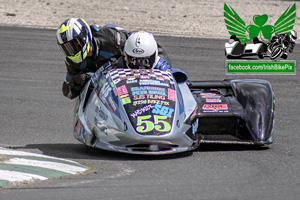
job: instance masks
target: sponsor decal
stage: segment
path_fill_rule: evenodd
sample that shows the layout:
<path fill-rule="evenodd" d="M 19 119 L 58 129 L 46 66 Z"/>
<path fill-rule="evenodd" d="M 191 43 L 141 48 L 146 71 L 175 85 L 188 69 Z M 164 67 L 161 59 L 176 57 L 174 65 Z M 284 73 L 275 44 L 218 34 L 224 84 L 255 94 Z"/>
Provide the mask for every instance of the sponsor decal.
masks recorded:
<path fill-rule="evenodd" d="M 153 115 L 154 120 L 148 120 L 153 117 L 151 115 L 148 115 L 144 116 L 138 116 L 137 121 L 136 127 L 136 131 L 140 133 L 146 133 L 155 130 L 158 132 L 167 132 L 171 130 L 171 126 L 169 122 L 165 121 L 167 118 L 167 116 L 155 115 Z"/>
<path fill-rule="evenodd" d="M 174 101 L 176 101 L 176 91 L 172 89 L 168 88 L 168 99 Z"/>
<path fill-rule="evenodd" d="M 141 75 L 140 78 L 143 79 L 150 79 L 150 76 L 146 75 Z"/>
<path fill-rule="evenodd" d="M 121 85 L 123 86 L 117 87 L 117 91 L 118 90 L 120 96 L 123 95 L 128 94 L 128 93 L 127 89 L 125 85 Z"/>
<path fill-rule="evenodd" d="M 223 101 L 220 99 L 205 99 L 205 102 L 210 103 L 219 103 Z"/>
<path fill-rule="evenodd" d="M 115 86 L 113 82 L 110 82 L 111 88 L 114 89 L 115 89 Z"/>
<path fill-rule="evenodd" d="M 140 115 L 149 110 L 154 108 L 154 106 L 150 104 L 148 105 L 147 105 L 143 107 L 142 108 L 137 110 L 133 113 L 130 115 L 135 118 L 136 116 Z"/>
<path fill-rule="evenodd" d="M 137 80 L 130 80 L 126 80 L 126 84 L 138 83 L 137 82 Z M 132 78 L 134 79 L 134 77 Z"/>
<path fill-rule="evenodd" d="M 104 105 L 106 103 L 106 99 L 102 93 L 99 93 L 99 98 L 102 102 Z"/>
<path fill-rule="evenodd" d="M 156 104 L 165 105 L 169 106 L 169 102 L 168 101 L 158 100 L 144 99 L 146 100 L 143 100 L 133 101 L 132 104 L 134 106 L 141 104 Z"/>
<path fill-rule="evenodd" d="M 202 98 L 220 98 L 222 97 L 218 94 L 214 93 L 202 93 L 200 94 Z"/>
<path fill-rule="evenodd" d="M 133 100 L 137 101 L 135 100 L 145 99 L 146 97 L 146 95 L 135 95 L 133 96 Z"/>
<path fill-rule="evenodd" d="M 119 97 L 122 99 L 129 96 L 129 94 L 126 94 Z"/>
<path fill-rule="evenodd" d="M 117 108 L 115 103 L 112 99 L 111 97 L 112 96 L 108 97 L 108 101 L 107 101 L 112 111 L 115 112 Z"/>
<path fill-rule="evenodd" d="M 192 134 L 195 135 L 197 133 L 199 124 L 199 118 L 195 119 L 197 120 L 192 124 Z"/>
<path fill-rule="evenodd" d="M 133 101 L 133 106 L 135 106 L 141 104 L 147 104 L 147 100 L 140 100 L 138 101 Z"/>
<path fill-rule="evenodd" d="M 123 105 L 130 103 L 131 103 L 131 101 L 130 97 L 126 97 L 126 98 L 121 99 Z"/>
<path fill-rule="evenodd" d="M 144 52 L 144 50 L 140 48 L 136 48 L 131 51 L 135 54 L 143 54 Z"/>
<path fill-rule="evenodd" d="M 169 84 L 167 83 L 162 82 L 158 80 L 150 80 L 146 79 L 145 81 L 145 79 L 141 79 L 140 81 L 139 79 L 139 85 L 153 85 L 162 86 L 169 87 Z"/>
<path fill-rule="evenodd" d="M 106 114 L 105 113 L 101 107 L 99 106 L 97 106 L 95 110 L 96 114 L 101 118 L 106 121 L 108 119 L 108 115 Z"/>
<path fill-rule="evenodd" d="M 166 98 L 165 96 L 161 95 L 156 95 L 148 94 L 146 95 L 137 95 L 133 96 L 133 100 L 148 99 L 154 99 L 165 100 Z"/>
<path fill-rule="evenodd" d="M 152 113 L 157 114 L 164 116 L 168 116 L 166 117 L 171 118 L 172 114 L 174 111 L 174 109 L 172 108 L 166 107 L 168 106 L 163 106 L 159 104 L 155 104 L 154 106 L 154 110 L 153 108 Z"/>
<path fill-rule="evenodd" d="M 148 103 L 155 104 L 165 105 L 169 105 L 169 102 L 168 101 L 156 100 L 147 100 Z"/>
<path fill-rule="evenodd" d="M 104 96 L 102 97 L 106 98 L 112 90 L 111 86 L 106 82 L 105 82 L 100 91 L 100 96 Z"/>
<path fill-rule="evenodd" d="M 162 95 L 158 95 L 154 94 L 156 95 L 150 94 L 148 94 L 146 95 L 147 99 L 154 99 L 165 100 L 166 98 L 166 97 Z"/>
<path fill-rule="evenodd" d="M 115 88 L 113 91 L 115 96 L 117 97 L 118 95 L 117 90 Z"/>
<path fill-rule="evenodd" d="M 135 95 L 139 95 L 154 94 L 167 96 L 166 93 L 165 88 L 154 87 L 150 86 L 143 86 L 139 87 L 132 87 L 131 89 L 133 97 Z"/>
<path fill-rule="evenodd" d="M 134 96 L 134 100 L 145 99 L 145 98 L 149 99 L 153 99 L 164 100 L 166 99 L 166 97 L 162 95 L 158 95 L 154 94 L 156 95 L 150 94 L 146 94 L 148 95 L 136 95 Z"/>
<path fill-rule="evenodd" d="M 226 104 L 205 104 L 202 106 L 203 112 L 228 112 L 228 105 Z"/>

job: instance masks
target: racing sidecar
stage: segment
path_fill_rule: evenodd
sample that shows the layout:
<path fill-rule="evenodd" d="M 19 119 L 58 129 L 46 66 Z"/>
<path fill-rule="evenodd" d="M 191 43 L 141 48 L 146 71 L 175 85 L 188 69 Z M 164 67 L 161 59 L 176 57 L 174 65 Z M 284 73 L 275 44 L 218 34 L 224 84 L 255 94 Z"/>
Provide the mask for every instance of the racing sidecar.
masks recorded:
<path fill-rule="evenodd" d="M 264 43 L 260 42 L 256 43 L 245 43 L 243 44 L 239 41 L 229 40 L 229 42 L 225 43 L 225 55 L 228 59 L 243 58 L 241 57 L 252 56 L 258 56 L 258 58 L 263 58 L 263 54 L 266 52 L 266 48 Z"/>
<path fill-rule="evenodd" d="M 202 143 L 232 143 L 258 145 L 272 144 L 274 117 L 274 98 L 272 88 L 269 82 L 262 80 L 234 80 L 212 81 L 187 81 L 187 76 L 183 71 L 174 69 L 171 71 L 126 69 L 103 70 L 102 66 L 91 78 L 77 99 L 75 108 L 74 135 L 76 139 L 89 146 L 112 151 L 123 152 L 135 154 L 169 154 L 192 150 L 196 148 Z"/>

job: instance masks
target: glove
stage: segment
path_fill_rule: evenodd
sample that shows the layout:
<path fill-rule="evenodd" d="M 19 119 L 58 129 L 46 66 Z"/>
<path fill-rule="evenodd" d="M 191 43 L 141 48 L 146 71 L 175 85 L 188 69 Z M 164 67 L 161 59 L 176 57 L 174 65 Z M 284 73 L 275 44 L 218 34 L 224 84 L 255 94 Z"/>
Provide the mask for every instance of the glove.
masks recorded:
<path fill-rule="evenodd" d="M 90 76 L 86 74 L 82 73 L 78 73 L 80 74 L 77 74 L 73 76 L 72 77 L 70 83 L 71 88 L 74 88 L 80 86 L 78 87 L 83 87 L 88 80 L 89 80 Z"/>

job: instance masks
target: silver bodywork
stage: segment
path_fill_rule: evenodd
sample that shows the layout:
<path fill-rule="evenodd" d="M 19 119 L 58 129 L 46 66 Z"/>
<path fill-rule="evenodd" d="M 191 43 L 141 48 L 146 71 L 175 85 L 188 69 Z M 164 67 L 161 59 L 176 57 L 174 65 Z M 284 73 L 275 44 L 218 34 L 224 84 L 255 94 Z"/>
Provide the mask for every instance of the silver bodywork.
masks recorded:
<path fill-rule="evenodd" d="M 86 145 L 106 150 L 136 154 L 172 154 L 192 150 L 198 147 L 200 143 L 263 145 L 271 144 L 273 140 L 274 114 L 275 103 L 272 88 L 269 82 L 264 80 L 234 80 L 212 81 L 187 81 L 187 75 L 180 70 L 172 69 L 172 73 L 155 70 L 140 70 L 120 69 L 105 71 L 100 68 L 91 78 L 79 96 L 75 108 L 74 137 Z"/>

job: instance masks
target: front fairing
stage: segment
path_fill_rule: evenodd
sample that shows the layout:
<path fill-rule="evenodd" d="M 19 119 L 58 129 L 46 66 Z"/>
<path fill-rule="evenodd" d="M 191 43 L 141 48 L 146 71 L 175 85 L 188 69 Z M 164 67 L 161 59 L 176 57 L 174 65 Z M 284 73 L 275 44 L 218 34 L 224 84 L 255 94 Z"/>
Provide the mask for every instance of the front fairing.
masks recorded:
<path fill-rule="evenodd" d="M 172 129 L 176 102 L 176 92 L 173 78 L 170 72 L 165 72 L 157 70 L 140 70 L 121 69 L 109 72 L 111 77 L 120 101 L 129 120 L 136 133 L 143 135 L 162 135 L 170 133 L 171 129 Z"/>
<path fill-rule="evenodd" d="M 174 80 L 171 72 L 166 72 L 158 70 L 145 70 L 115 69 L 102 74 L 96 77 L 92 77 L 94 88 L 86 102 L 81 102 L 77 113 L 77 117 L 79 126 L 75 127 L 75 137 L 88 145 L 110 150 L 125 152 L 130 152 L 134 148 L 141 148 L 145 146 L 149 147 L 148 150 L 137 152 L 140 153 L 149 153 L 150 149 L 157 149 L 156 153 L 169 153 L 189 150 L 194 141 L 184 133 L 192 126 L 184 124 L 186 116 L 184 109 L 183 100 L 177 84 Z M 162 152 L 159 149 L 172 149 Z M 153 145 L 159 146 L 154 148 Z"/>

